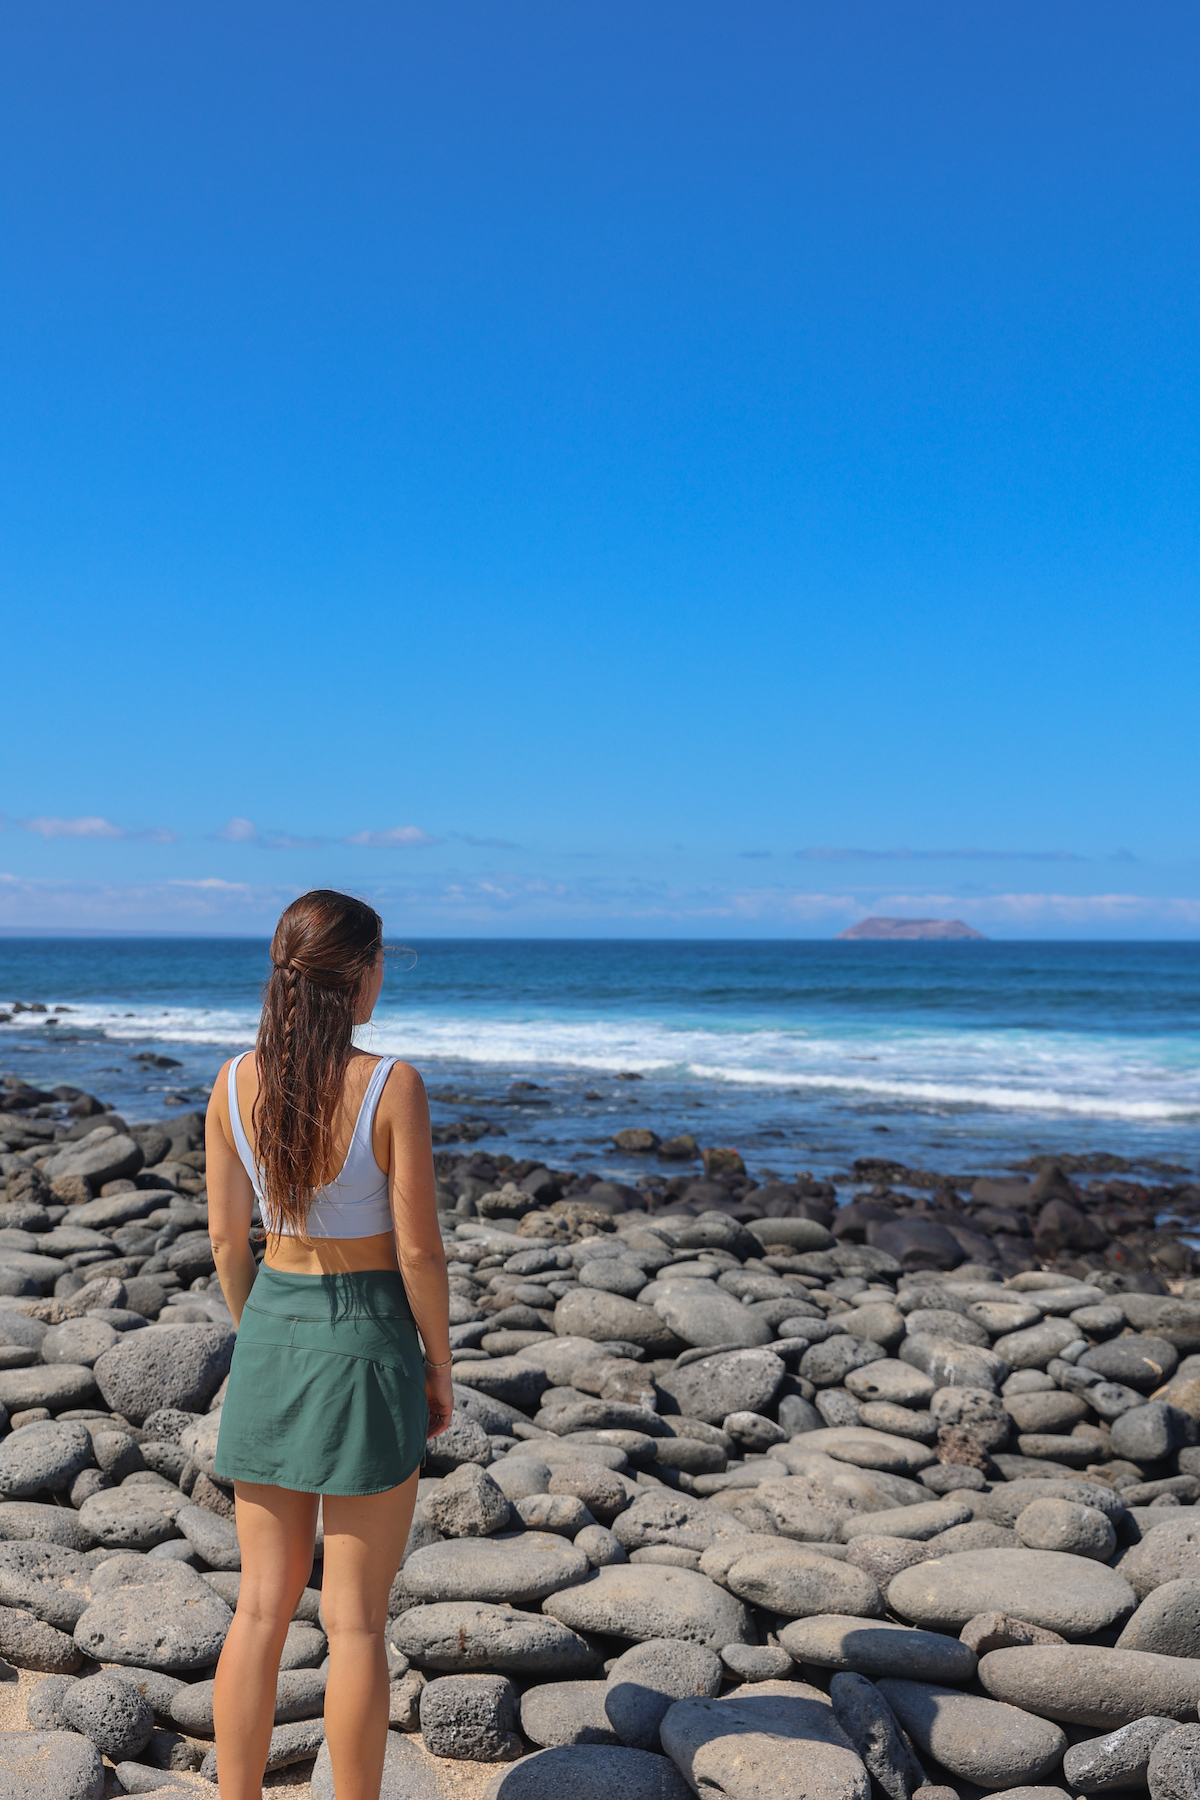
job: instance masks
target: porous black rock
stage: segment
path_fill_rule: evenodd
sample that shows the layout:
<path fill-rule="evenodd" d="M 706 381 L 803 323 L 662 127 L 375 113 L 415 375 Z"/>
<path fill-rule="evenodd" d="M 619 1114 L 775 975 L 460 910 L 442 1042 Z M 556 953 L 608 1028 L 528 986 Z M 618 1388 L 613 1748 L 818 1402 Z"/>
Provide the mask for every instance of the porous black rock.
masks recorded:
<path fill-rule="evenodd" d="M 91 1739 L 104 1756 L 116 1761 L 135 1758 L 146 1748 L 153 1730 L 154 1716 L 150 1704 L 135 1687 L 102 1670 L 96 1675 L 69 1684 L 60 1697 L 58 1709 L 66 1726 Z"/>
<path fill-rule="evenodd" d="M 889 1705 L 875 1685 L 860 1673 L 841 1672 L 834 1675 L 830 1684 L 830 1699 L 835 1716 L 875 1782 L 889 1800 L 908 1800 L 924 1782 L 924 1772 L 912 1751 Z"/>

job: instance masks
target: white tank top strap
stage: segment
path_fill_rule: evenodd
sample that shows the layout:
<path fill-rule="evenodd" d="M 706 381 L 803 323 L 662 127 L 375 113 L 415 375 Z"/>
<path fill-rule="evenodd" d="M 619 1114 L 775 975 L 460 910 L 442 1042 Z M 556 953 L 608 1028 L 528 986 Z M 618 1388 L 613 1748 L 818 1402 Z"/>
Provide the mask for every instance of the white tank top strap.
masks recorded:
<path fill-rule="evenodd" d="M 251 1145 L 242 1121 L 237 1092 L 237 1073 L 240 1063 L 249 1052 L 243 1052 L 231 1059 L 228 1075 L 228 1095 L 231 1126 L 237 1151 L 257 1193 L 261 1196 L 260 1180 Z"/>
<path fill-rule="evenodd" d="M 354 1132 L 354 1143 L 362 1143 L 370 1147 L 373 1133 L 374 1121 L 382 1091 L 391 1071 L 400 1059 L 396 1057 L 380 1057 L 373 1071 L 364 1094 Z"/>

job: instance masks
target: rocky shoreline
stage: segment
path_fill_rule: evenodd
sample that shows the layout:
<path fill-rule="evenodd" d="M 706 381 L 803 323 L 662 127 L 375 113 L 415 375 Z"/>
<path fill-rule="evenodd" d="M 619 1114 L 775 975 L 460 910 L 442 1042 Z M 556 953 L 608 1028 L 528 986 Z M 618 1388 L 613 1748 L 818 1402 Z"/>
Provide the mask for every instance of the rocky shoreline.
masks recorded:
<path fill-rule="evenodd" d="M 640 1146 L 648 1172 L 630 1186 L 502 1157 L 437 1148 L 438 1200 L 450 1262 L 457 1415 L 430 1449 L 410 1542 L 388 1609 L 393 1714 L 383 1796 L 450 1800 L 472 1776 L 471 1800 L 685 1800 L 694 1793 L 742 1800 L 1046 1799 L 1104 1791 L 1179 1800 L 1200 1790 L 1200 1287 L 1193 1252 L 1200 1188 L 1184 1171 L 1115 1168 L 1116 1159 L 1058 1159 L 999 1177 L 953 1178 L 864 1157 L 841 1183 L 749 1175 L 735 1149 L 708 1150 L 703 1175 L 680 1170 L 681 1144 Z M 0 1735 L 0 1793 L 59 1800 L 214 1792 L 210 1681 L 240 1582 L 231 1501 L 211 1462 L 234 1335 L 208 1248 L 202 1114 L 128 1122 L 73 1088 L 42 1093 L 0 1076 L 0 1653 L 28 1696 L 21 1728 Z M 320 1544 L 280 1672 L 271 1766 L 333 1800 L 320 1716 L 324 1684 Z"/>

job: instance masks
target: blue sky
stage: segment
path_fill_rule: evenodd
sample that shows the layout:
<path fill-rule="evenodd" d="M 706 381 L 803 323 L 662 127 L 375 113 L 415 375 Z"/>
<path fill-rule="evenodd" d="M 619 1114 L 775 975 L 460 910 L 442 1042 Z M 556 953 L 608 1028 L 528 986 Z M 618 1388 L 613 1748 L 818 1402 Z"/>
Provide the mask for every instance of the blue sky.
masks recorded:
<path fill-rule="evenodd" d="M 0 565 L 4 666 L 0 928 L 260 931 L 301 886 L 335 883 L 378 897 L 391 927 L 412 933 L 827 935 L 868 911 L 959 915 L 1000 936 L 1195 936 L 1200 930 L 1200 834 L 1196 798 L 1200 16 L 1193 5 L 1025 4 L 455 4 L 71 5 L 8 8 L 0 28 Z"/>

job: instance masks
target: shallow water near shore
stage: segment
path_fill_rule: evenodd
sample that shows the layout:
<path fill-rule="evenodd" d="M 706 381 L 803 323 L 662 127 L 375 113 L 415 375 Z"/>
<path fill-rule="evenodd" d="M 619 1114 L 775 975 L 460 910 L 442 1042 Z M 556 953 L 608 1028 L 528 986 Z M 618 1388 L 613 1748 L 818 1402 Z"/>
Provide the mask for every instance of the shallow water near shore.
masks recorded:
<path fill-rule="evenodd" d="M 427 1076 L 436 1127 L 468 1122 L 464 1144 L 631 1175 L 661 1164 L 612 1150 L 612 1133 L 630 1125 L 740 1147 L 751 1171 L 834 1173 L 867 1154 L 952 1172 L 1003 1168 L 1039 1152 L 1110 1153 L 1139 1166 L 1156 1161 L 1197 1168 L 1200 1121 L 1200 944 L 949 943 L 945 944 L 441 941 L 394 952 L 375 1022 L 359 1036 L 364 1047 L 411 1058 Z M 0 1066 L 42 1086 L 73 1084 L 100 1094 L 130 1118 L 149 1118 L 202 1102 L 223 1059 L 254 1041 L 260 987 L 269 967 L 265 940 L 0 939 L 0 1006 L 37 1003 L 69 1012 L 17 1012 L 0 1030 Z M 173 1068 L 136 1060 L 147 1055 L 173 1058 Z"/>

